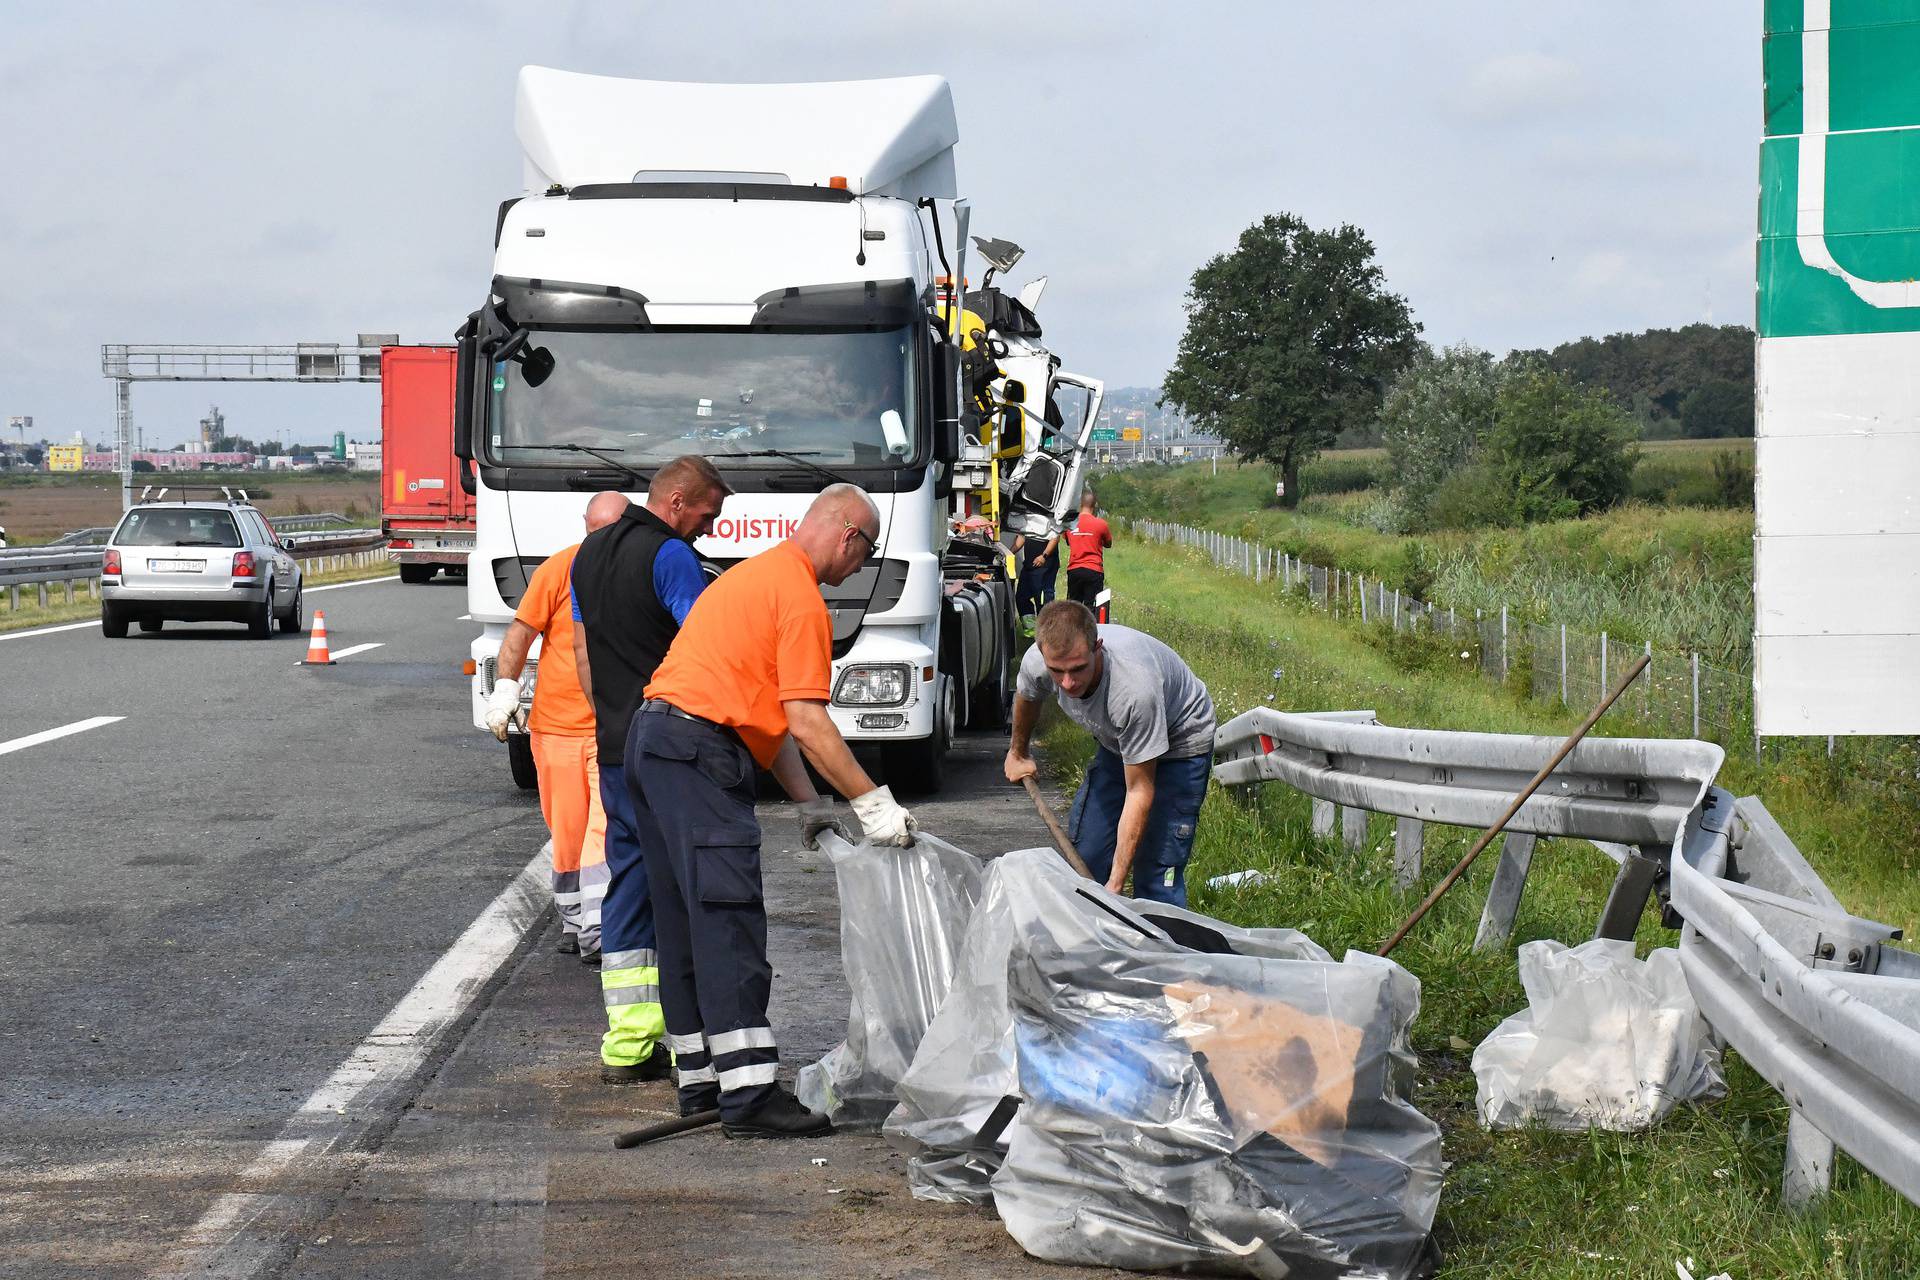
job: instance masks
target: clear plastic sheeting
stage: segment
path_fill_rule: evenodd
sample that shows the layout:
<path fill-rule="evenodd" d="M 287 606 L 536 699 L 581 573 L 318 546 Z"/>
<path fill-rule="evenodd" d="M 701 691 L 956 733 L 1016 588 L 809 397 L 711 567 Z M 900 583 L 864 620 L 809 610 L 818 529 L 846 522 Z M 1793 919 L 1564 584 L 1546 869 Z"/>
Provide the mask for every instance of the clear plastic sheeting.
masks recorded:
<path fill-rule="evenodd" d="M 1192 950 L 1174 938 L 1202 947 L 1260 955 L 1325 960 L 1328 955 L 1304 935 L 1289 929 L 1243 930 L 1173 906 L 1118 897 L 1076 875 L 1050 848 L 1010 852 L 992 863 L 957 961 L 951 992 L 921 1041 L 919 1052 L 897 1088 L 900 1105 L 888 1119 L 884 1130 L 892 1144 L 909 1156 L 908 1178 L 913 1195 L 922 1199 L 983 1204 L 990 1200 L 989 1181 L 1001 1165 L 1016 1110 L 1019 1079 L 1007 977 L 1009 957 L 1035 937 L 1048 937 L 1090 952 L 1130 945 L 1180 955 Z"/>
<path fill-rule="evenodd" d="M 1008 1232 L 1029 1252 L 1050 1261 L 1146 1270 L 1177 1268 L 1276 1280 L 1290 1276 L 1407 1277 L 1425 1268 L 1442 1171 L 1439 1129 L 1408 1102 L 1415 1065 L 1407 1034 L 1418 1007 L 1418 982 L 1399 965 L 1355 952 L 1340 963 L 1226 954 L 1169 954 L 1153 945 L 1092 948 L 1040 935 L 1010 958 L 1008 978 L 1023 1102 L 991 1190 Z"/>
<path fill-rule="evenodd" d="M 851 844 L 831 832 L 819 838 L 835 869 L 840 904 L 843 965 L 852 992 L 847 1038 L 841 1045 L 800 1071 L 795 1090 L 801 1102 L 847 1128 L 876 1127 L 895 1106 L 895 1085 L 908 1068 L 953 979 L 956 953 L 980 892 L 985 866 L 978 857 L 923 832 L 910 849 Z"/>
<path fill-rule="evenodd" d="M 1546 939 L 1519 947 L 1518 966 L 1529 1007 L 1503 1021 L 1476 1050 L 1472 1060 L 1480 1119 L 1489 1128 L 1536 1126 L 1571 1131 L 1593 1128 L 1625 1132 L 1652 1127 L 1680 1102 L 1720 1096 L 1725 1092 L 1719 1049 L 1688 988 L 1677 951 L 1664 947 L 1637 961 L 1631 941 L 1598 939 L 1572 947 Z"/>

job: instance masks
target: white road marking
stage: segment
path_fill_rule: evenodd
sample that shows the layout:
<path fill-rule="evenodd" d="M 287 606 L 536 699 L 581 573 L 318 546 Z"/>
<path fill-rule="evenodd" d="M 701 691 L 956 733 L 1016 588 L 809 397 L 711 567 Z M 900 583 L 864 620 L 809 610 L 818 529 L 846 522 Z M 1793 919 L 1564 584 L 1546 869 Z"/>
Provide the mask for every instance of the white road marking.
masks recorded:
<path fill-rule="evenodd" d="M 178 1244 L 156 1275 L 239 1278 L 253 1276 L 278 1253 L 282 1233 L 262 1221 L 292 1201 L 295 1209 L 311 1195 L 281 1196 L 264 1185 L 303 1158 L 350 1161 L 363 1158 L 346 1139 L 376 1117 L 364 1104 L 393 1086 L 412 1079 L 481 989 L 512 954 L 551 900 L 546 878 L 548 858 L 544 847 L 299 1109 L 241 1173 L 239 1181 L 260 1189 L 223 1194 Z"/>
<path fill-rule="evenodd" d="M 343 649 L 335 652 L 331 655 L 336 661 L 383 646 L 385 642 L 369 642 Z"/>
<path fill-rule="evenodd" d="M 464 614 L 459 616 L 456 620 L 463 621 L 468 621 L 472 620 L 472 614 Z"/>
<path fill-rule="evenodd" d="M 303 588 L 307 594 L 372 585 L 388 582 L 398 582 L 397 576 L 390 575 L 379 577 Z"/>
<path fill-rule="evenodd" d="M 0 640 L 10 640 L 90 628 L 96 628 L 101 625 L 97 620 L 34 629 L 0 633 Z"/>
<path fill-rule="evenodd" d="M 60 727 L 24 736 L 0 743 L 0 755 L 3 755 L 121 721 L 126 718 L 121 716 L 96 716 Z"/>
<path fill-rule="evenodd" d="M 97 627 L 101 624 L 96 620 L 18 631 L 0 632 L 0 640 L 11 640 Z M 381 577 L 303 588 L 307 593 L 311 593 L 371 585 L 391 581 L 398 581 L 397 577 Z"/>

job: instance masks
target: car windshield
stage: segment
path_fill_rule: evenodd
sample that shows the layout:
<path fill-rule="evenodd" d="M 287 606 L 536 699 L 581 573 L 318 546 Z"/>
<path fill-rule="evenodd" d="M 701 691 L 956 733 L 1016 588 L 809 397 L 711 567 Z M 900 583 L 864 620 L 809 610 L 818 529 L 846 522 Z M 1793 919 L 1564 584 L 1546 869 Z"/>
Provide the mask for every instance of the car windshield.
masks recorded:
<path fill-rule="evenodd" d="M 136 509 L 127 516 L 112 540 L 113 544 L 129 546 L 181 546 L 238 547 L 242 544 L 236 524 L 229 513 L 221 510 L 175 509 Z"/>
<path fill-rule="evenodd" d="M 536 331 L 532 343 L 552 353 L 553 371 L 539 386 L 528 385 L 520 362 L 498 363 L 493 378 L 489 440 L 495 459 L 517 466 L 581 466 L 567 451 L 597 452 L 630 466 L 660 464 L 682 454 L 762 454 L 755 462 L 776 467 L 792 465 L 765 451 L 791 451 L 818 465 L 888 465 L 914 454 L 913 330 L 904 328 L 861 332 L 726 331 L 578 332 Z"/>

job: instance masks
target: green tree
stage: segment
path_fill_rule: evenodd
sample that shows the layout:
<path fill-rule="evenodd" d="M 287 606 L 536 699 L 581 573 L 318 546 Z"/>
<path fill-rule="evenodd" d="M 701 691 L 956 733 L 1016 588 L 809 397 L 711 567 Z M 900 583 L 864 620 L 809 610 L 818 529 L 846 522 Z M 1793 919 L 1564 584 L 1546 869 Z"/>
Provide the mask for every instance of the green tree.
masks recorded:
<path fill-rule="evenodd" d="M 1692 438 L 1751 437 L 1754 433 L 1753 390 L 1751 384 L 1718 380 L 1705 383 L 1688 394 L 1680 403 L 1679 414 L 1683 435 Z"/>
<path fill-rule="evenodd" d="M 1299 501 L 1299 468 L 1348 426 L 1371 420 L 1385 387 L 1419 351 L 1418 328 L 1404 299 L 1388 291 L 1369 239 L 1351 224 L 1322 232 L 1290 214 L 1269 215 L 1242 233 L 1233 252 L 1215 256 L 1194 273 L 1186 299 L 1187 326 L 1161 396 L 1201 429 L 1221 437 L 1242 456 L 1274 464 L 1286 484 L 1285 506 Z"/>
<path fill-rule="evenodd" d="M 1637 425 L 1605 391 L 1581 386 L 1571 378 L 1551 369 L 1532 367 L 1514 371 L 1496 397 L 1493 430 L 1486 440 L 1487 459 L 1511 494 L 1515 519 L 1526 521 L 1571 518 L 1611 507 L 1628 496 L 1637 455 Z"/>
<path fill-rule="evenodd" d="M 1423 353 L 1396 379 L 1385 398 L 1379 416 L 1379 426 L 1389 458 L 1393 485 L 1398 489 L 1410 518 L 1416 523 L 1426 522 L 1429 503 L 1447 477 L 1470 464 L 1482 440 L 1492 429 L 1496 401 L 1506 376 L 1505 367 L 1488 352 L 1462 343 L 1438 353 Z"/>

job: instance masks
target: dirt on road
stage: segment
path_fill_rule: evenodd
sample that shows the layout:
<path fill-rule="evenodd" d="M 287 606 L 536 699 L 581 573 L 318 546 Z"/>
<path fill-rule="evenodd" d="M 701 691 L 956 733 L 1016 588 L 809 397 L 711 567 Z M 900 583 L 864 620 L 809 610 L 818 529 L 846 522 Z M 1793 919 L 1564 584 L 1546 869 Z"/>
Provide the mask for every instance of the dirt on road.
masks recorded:
<path fill-rule="evenodd" d="M 629 1152 L 611 1148 L 616 1133 L 675 1115 L 671 1085 L 615 1089 L 598 1081 L 598 1038 L 603 1026 L 596 971 L 555 953 L 550 929 L 528 953 L 467 1036 L 326 1215 L 311 1227 L 280 1275 L 295 1277 L 686 1277 L 912 1280 L 964 1276 L 1069 1278 L 1124 1273 L 1047 1265 L 1025 1256 L 989 1210 L 916 1201 L 906 1185 L 904 1161 L 876 1134 L 845 1134 L 799 1142 L 733 1142 L 710 1128 Z M 798 851 L 794 819 L 785 805 L 762 803 L 763 859 L 775 977 L 773 1017 L 786 1081 L 845 1037 L 849 995 L 840 962 L 838 901 L 826 855 Z M 952 757 L 953 774 L 940 798 L 909 802 L 923 827 L 979 854 L 1044 844 L 1045 834 L 1024 793 L 999 778 L 1003 735 L 965 736 Z"/>

